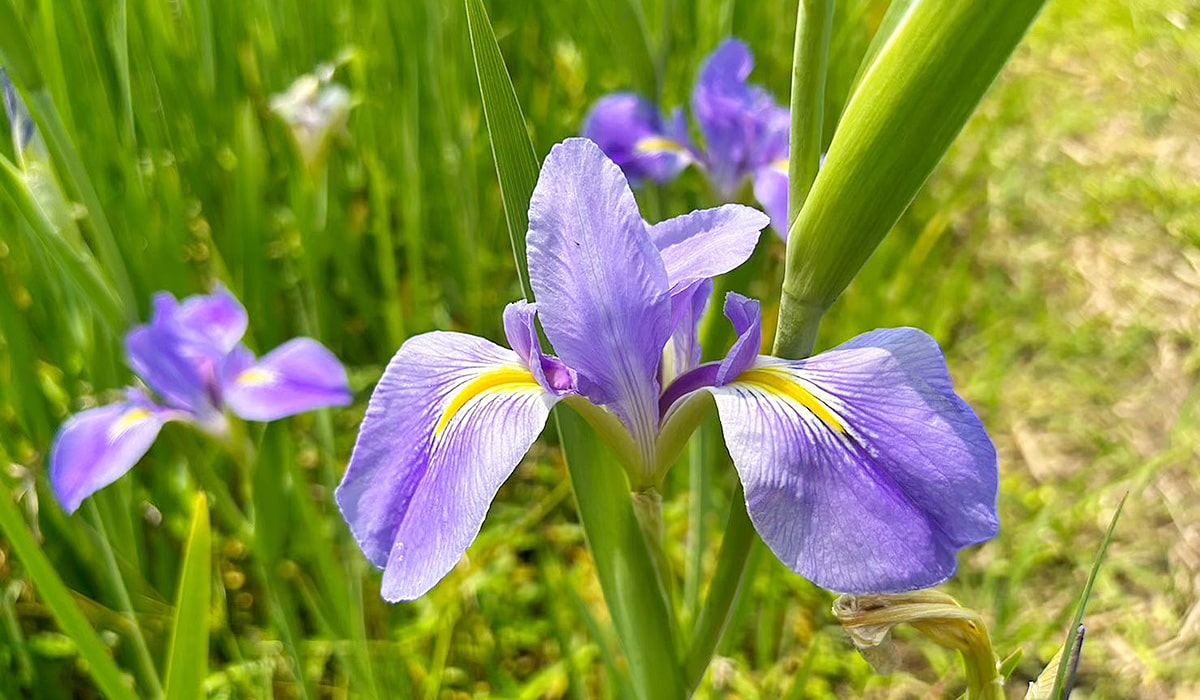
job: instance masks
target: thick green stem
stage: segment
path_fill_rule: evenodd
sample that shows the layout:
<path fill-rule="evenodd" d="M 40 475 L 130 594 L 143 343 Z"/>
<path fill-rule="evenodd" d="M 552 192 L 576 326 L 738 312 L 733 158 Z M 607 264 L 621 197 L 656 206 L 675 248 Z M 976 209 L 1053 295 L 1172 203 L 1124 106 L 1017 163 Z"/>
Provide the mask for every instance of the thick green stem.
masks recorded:
<path fill-rule="evenodd" d="M 792 72 L 791 95 L 791 148 L 789 168 L 789 200 L 788 225 L 790 230 L 819 170 L 821 150 L 823 145 L 824 99 L 834 8 L 834 0 L 803 0 L 799 3 Z"/>
<path fill-rule="evenodd" d="M 728 626 L 750 569 L 747 565 L 751 552 L 757 544 L 755 531 L 748 517 L 743 490 L 740 485 L 732 497 L 730 512 L 718 558 L 718 563 L 704 607 L 696 624 L 684 662 L 684 682 L 690 693 L 698 685 Z"/>

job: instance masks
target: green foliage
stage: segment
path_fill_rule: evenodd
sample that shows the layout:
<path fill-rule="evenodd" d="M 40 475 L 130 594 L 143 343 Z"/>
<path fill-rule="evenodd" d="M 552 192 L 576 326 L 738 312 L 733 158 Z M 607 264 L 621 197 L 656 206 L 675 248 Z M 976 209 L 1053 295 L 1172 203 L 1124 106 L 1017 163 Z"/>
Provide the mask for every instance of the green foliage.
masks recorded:
<path fill-rule="evenodd" d="M 212 545 L 207 498 L 201 493 L 194 500 L 192 525 L 188 536 L 175 603 L 175 616 L 169 647 L 164 686 L 165 697 L 173 699 L 203 698 L 204 681 L 207 675 L 208 661 Z"/>
<path fill-rule="evenodd" d="M 502 200 L 465 12 L 457 2 L 109 2 L 0 0 L 0 55 L 51 146 L 48 169 L 63 194 L 67 226 L 46 227 L 16 165 L 5 171 L 0 202 L 0 515 L 0 697 L 146 696 L 140 636 L 154 668 L 165 668 L 196 493 L 210 494 L 213 546 L 207 693 L 214 697 L 462 697 L 630 697 L 611 669 L 626 669 L 557 449 L 539 448 L 504 488 L 467 560 L 421 602 L 391 607 L 378 599 L 379 578 L 352 543 L 331 499 L 375 379 L 404 337 L 438 327 L 500 337 L 500 310 L 521 293 L 504 224 L 525 213 Z M 1092 625 L 1078 691 L 1097 698 L 1188 696 L 1200 675 L 1187 622 L 1195 601 L 1190 538 L 1198 520 L 1193 473 L 1200 436 L 1195 262 L 1200 243 L 1194 137 L 1200 130 L 1200 38 L 1195 0 L 1060 0 L 1049 5 L 1010 68 L 938 168 L 902 159 L 928 139 L 896 135 L 885 156 L 928 183 L 826 316 L 817 345 L 825 348 L 876 326 L 918 325 L 945 346 L 957 384 L 988 424 L 1002 452 L 1002 538 L 965 555 L 951 593 L 985 616 L 1001 655 L 1017 650 L 1010 686 L 1036 678 L 1061 641 L 1107 515 L 1125 489 L 1132 495 L 1091 596 Z M 316 336 L 349 364 L 357 400 L 353 407 L 249 431 L 260 457 L 250 469 L 184 428 L 170 425 L 146 459 L 76 516 L 66 517 L 50 498 L 45 458 L 56 428 L 73 411 L 110 400 L 131 379 L 121 354 L 121 334 L 147 315 L 152 292 L 197 293 L 219 280 L 250 310 L 252 347 L 261 351 L 302 332 Z M 488 2 L 494 34 L 533 145 L 527 165 L 577 128 L 591 102 L 614 90 L 658 91 L 667 109 L 686 104 L 700 61 L 728 34 L 745 39 L 757 55 L 754 78 L 783 99 L 790 85 L 796 3 L 643 0 L 629 3 Z M 845 645 L 828 612 L 829 598 L 766 556 L 747 581 L 697 697 L 954 696 L 963 686 L 953 655 L 922 647 L 907 672 L 881 679 Z M 673 570 L 688 572 L 694 604 L 706 599 L 736 485 L 714 430 L 700 466 L 677 464 L 664 490 L 664 523 Z M 357 102 L 319 174 L 307 173 L 269 98 L 327 61 Z M 876 29 L 900 24 L 883 0 L 835 3 L 822 137 L 827 147 L 867 55 L 883 55 Z M 774 318 L 783 247 L 767 235 L 755 259 L 723 284 L 766 301 L 766 316 Z M 652 220 L 713 204 L 701 178 L 690 172 L 672 186 L 641 189 L 638 203 Z M 861 212 L 890 222 L 913 194 L 895 192 Z M 689 630 L 698 610 L 674 610 Z M 712 322 L 715 353 L 726 323 Z M 17 163 L 5 136 L 0 154 Z"/>

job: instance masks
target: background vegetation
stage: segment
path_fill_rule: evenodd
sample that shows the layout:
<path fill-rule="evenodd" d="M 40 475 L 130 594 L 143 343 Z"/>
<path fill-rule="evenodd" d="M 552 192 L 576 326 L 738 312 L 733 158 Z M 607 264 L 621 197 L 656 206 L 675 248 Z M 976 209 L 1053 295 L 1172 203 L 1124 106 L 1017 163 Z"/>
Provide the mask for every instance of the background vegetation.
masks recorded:
<path fill-rule="evenodd" d="M 468 560 L 424 600 L 392 607 L 378 599 L 379 578 L 352 544 L 331 500 L 374 380 L 405 336 L 435 328 L 457 328 L 500 338 L 499 310 L 518 293 L 461 5 L 450 0 L 283 3 L 196 0 L 167 3 L 6 1 L 20 20 L 0 32 L 0 56 L 25 40 L 46 87 L 33 111 L 62 128 L 46 135 L 69 215 L 54 222 L 70 256 L 58 253 L 6 190 L 0 208 L 0 486 L 14 500 L 74 599 L 140 689 L 164 663 L 198 475 L 213 474 L 214 564 L 209 690 L 214 697 L 619 697 L 603 671 L 615 652 L 559 455 L 549 444 L 537 449 L 504 488 Z M 1054 0 L 929 186 L 824 322 L 822 348 L 878 326 L 920 325 L 943 342 L 958 386 L 984 418 L 1002 452 L 1001 538 L 966 554 L 950 592 L 988 619 L 998 652 L 1025 651 L 1012 686 L 1034 677 L 1057 647 L 1103 529 L 1123 492 L 1132 494 L 1093 599 L 1077 698 L 1175 698 L 1200 694 L 1200 584 L 1200 344 L 1200 4 L 1193 0 Z M 262 350 L 300 333 L 318 337 L 349 365 L 358 400 L 353 407 L 255 428 L 261 458 L 246 474 L 189 429 L 173 425 L 134 472 L 67 518 L 48 494 L 45 458 L 55 430 L 69 413 L 107 400 L 130 379 L 119 341 L 161 288 L 187 296 L 218 281 L 232 289 L 250 310 L 252 347 Z M 753 79 L 786 100 L 795 3 L 648 0 L 639 4 L 591 0 L 577 3 L 495 2 L 488 8 L 539 154 L 573 133 L 595 98 L 631 88 L 685 106 L 700 61 L 727 35 L 747 40 L 759 60 Z M 700 692 L 706 697 L 954 697 L 962 681 L 953 656 L 901 634 L 902 672 L 880 678 L 852 649 L 829 613 L 830 598 L 764 555 L 738 618 Z M 0 539 L 0 697 L 89 697 L 97 694 L 74 639 L 61 633 L 29 568 Z M 268 100 L 326 61 L 357 102 L 323 169 L 307 169 Z M 727 469 L 701 509 L 707 526 L 700 559 L 686 559 L 687 468 L 681 464 L 669 485 L 666 521 L 687 597 L 702 589 L 734 476 Z M 833 45 L 830 111 L 836 115 L 885 2 L 863 0 L 842 5 Z M 713 203 L 694 172 L 671 186 L 641 191 L 642 210 L 652 221 Z M 783 246 L 767 233 L 754 260 L 728 286 L 770 300 L 781 273 Z M 253 515 L 253 540 L 237 528 L 238 510 Z"/>

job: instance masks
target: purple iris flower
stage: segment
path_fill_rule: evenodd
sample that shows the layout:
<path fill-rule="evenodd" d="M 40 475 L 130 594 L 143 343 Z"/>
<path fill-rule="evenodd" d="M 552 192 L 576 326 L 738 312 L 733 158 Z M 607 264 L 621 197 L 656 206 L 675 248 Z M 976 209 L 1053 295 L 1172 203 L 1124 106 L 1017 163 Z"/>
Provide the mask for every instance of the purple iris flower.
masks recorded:
<path fill-rule="evenodd" d="M 538 302 L 510 304 L 503 314 L 509 349 L 475 336 L 438 331 L 410 338 L 396 354 L 372 396 L 346 475 L 335 497 L 367 559 L 384 570 L 382 595 L 393 602 L 422 596 L 450 571 L 475 539 L 494 495 L 538 437 L 554 404 L 564 400 L 615 446 L 635 490 L 659 487 L 709 396 L 714 397 L 753 521 L 766 542 L 789 567 L 825 587 L 845 592 L 896 591 L 935 585 L 953 574 L 957 550 L 996 534 L 997 456 L 977 417 L 953 391 L 941 353 L 930 337 L 912 329 L 877 331 L 815 358 L 796 363 L 758 355 L 762 335 L 757 303 L 732 294 L 725 308 L 740 337 L 724 362 L 696 366 L 695 324 L 711 289 L 710 279 L 739 265 L 749 256 L 768 218 L 751 209 L 731 204 L 648 226 L 642 219 L 626 178 L 595 144 L 572 138 L 550 150 L 532 198 L 527 242 L 530 280 Z M 537 316 L 557 356 L 543 353 L 535 326 Z"/>
<path fill-rule="evenodd" d="M 50 456 L 50 479 L 54 494 L 67 512 L 74 512 L 86 498 L 125 474 L 146 454 L 164 424 L 172 420 L 191 423 L 220 439 L 229 436 L 228 412 L 250 421 L 271 421 L 318 408 L 348 405 L 352 400 L 343 366 L 327 348 L 310 338 L 295 338 L 258 359 L 241 341 L 249 323 L 244 307 L 227 291 L 219 288 L 214 294 L 192 296 L 180 303 L 168 292 L 155 295 L 153 320 L 132 330 L 125 339 L 129 365 L 159 399 L 156 403 L 143 388 L 128 388 L 125 401 L 75 414 L 59 429 Z"/>
<path fill-rule="evenodd" d="M 790 118 L 788 109 L 778 106 L 772 96 L 761 87 L 746 82 L 754 66 L 752 53 L 743 42 L 728 39 L 706 60 L 692 94 L 691 109 L 706 143 L 704 153 L 699 153 L 688 143 L 686 123 L 678 110 L 669 124 L 664 122 L 659 112 L 648 102 L 634 94 L 607 95 L 594 106 L 585 121 L 582 134 L 596 142 L 635 182 L 647 177 L 661 183 L 668 182 L 694 161 L 704 169 L 718 194 L 728 201 L 736 198 L 746 179 L 752 178 L 754 194 L 770 216 L 772 227 L 786 239 Z"/>
<path fill-rule="evenodd" d="M 619 93 L 603 97 L 584 120 L 582 135 L 596 143 L 623 171 L 628 179 L 634 183 L 649 179 L 661 184 L 674 179 L 696 159 L 696 155 L 689 143 L 687 122 L 682 110 L 678 108 L 668 121 L 654 105 L 637 95 L 628 93 Z"/>

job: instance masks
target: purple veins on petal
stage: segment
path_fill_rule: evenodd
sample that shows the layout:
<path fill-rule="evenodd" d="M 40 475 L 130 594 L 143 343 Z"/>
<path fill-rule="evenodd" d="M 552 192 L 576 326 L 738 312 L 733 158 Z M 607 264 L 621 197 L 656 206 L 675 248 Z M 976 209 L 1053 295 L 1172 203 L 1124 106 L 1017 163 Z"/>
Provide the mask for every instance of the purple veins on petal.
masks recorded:
<path fill-rule="evenodd" d="M 669 120 L 664 119 L 660 111 L 645 99 L 631 93 L 620 93 L 607 96 L 599 100 L 585 119 L 581 135 L 593 141 L 622 169 L 629 180 L 636 183 L 647 178 L 661 184 L 672 180 L 694 161 L 694 155 L 688 141 L 686 120 L 681 110 L 677 110 Z"/>
<path fill-rule="evenodd" d="M 267 422 L 321 408 L 349 405 L 353 401 L 344 367 L 330 351 L 318 342 L 309 338 L 296 338 L 269 352 L 256 362 L 252 354 L 243 346 L 235 349 L 226 360 L 222 370 L 222 394 L 225 404 L 238 416 L 247 420 Z"/>
<path fill-rule="evenodd" d="M 131 469 L 149 450 L 164 423 L 173 415 L 156 407 L 143 395 L 132 391 L 128 401 L 80 412 L 66 421 L 56 434 L 49 460 L 51 486 L 56 498 L 67 513 L 73 513 L 87 497 L 115 481 Z"/>
<path fill-rule="evenodd" d="M 381 594 L 389 601 L 412 600 L 424 594 L 452 569 L 476 537 L 495 494 L 542 431 L 550 410 L 560 397 L 544 389 L 518 354 L 478 337 L 458 333 L 434 332 L 410 338 L 394 356 L 373 394 L 345 476 L 336 493 L 337 503 L 367 559 L 385 570 Z"/>
<path fill-rule="evenodd" d="M 954 574 L 958 550 L 990 539 L 998 533 L 996 507 L 998 476 L 996 451 L 977 416 L 954 392 L 941 350 L 928 334 L 909 328 L 874 331 L 808 360 L 789 361 L 749 354 L 760 338 L 757 303 L 730 294 L 726 309 L 741 337 L 730 356 L 714 374 L 708 364 L 679 380 L 682 389 L 704 388 L 714 396 L 728 448 L 743 484 L 752 522 L 772 551 L 791 569 L 829 590 L 851 593 L 899 592 L 937 585 Z M 683 394 L 673 385 L 666 393 L 679 399 Z M 703 378 L 713 381 L 708 387 L 697 387 Z"/>

